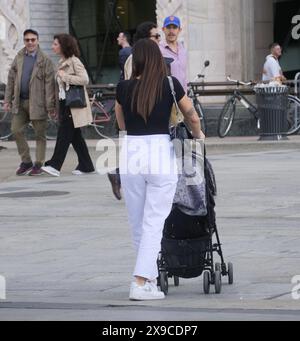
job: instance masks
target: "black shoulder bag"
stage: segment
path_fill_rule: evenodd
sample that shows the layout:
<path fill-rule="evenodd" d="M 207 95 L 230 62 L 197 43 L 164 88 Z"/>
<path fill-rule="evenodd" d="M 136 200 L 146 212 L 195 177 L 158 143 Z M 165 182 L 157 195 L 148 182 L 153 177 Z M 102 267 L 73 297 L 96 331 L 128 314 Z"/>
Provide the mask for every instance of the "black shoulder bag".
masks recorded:
<path fill-rule="evenodd" d="M 87 106 L 84 86 L 76 85 L 69 85 L 69 89 L 67 90 L 66 91 L 66 106 L 68 106 L 70 108 L 86 108 Z"/>
<path fill-rule="evenodd" d="M 84 86 L 70 85 L 68 90 L 66 92 L 66 106 L 68 106 L 70 108 L 86 108 L 87 106 L 85 95 L 85 91 Z"/>

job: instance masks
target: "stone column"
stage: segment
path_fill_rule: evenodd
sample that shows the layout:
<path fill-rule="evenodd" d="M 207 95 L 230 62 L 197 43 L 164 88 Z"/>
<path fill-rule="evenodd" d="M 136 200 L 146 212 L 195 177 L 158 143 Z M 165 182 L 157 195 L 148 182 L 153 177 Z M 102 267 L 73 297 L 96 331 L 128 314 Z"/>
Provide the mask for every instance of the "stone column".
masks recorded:
<path fill-rule="evenodd" d="M 188 18 L 189 64 L 189 78 L 192 82 L 196 76 L 202 71 L 205 60 L 210 60 L 210 67 L 206 69 L 205 73 L 206 77 L 205 81 L 225 81 L 226 67 L 225 38 L 225 5 L 226 1 L 222 0 L 188 0 Z M 218 102 L 223 101 L 222 97 L 202 97 L 201 102 Z"/>
<path fill-rule="evenodd" d="M 57 57 L 53 54 L 51 46 L 52 46 L 53 38 L 54 35 L 60 33 L 69 33 L 68 0 L 30 0 L 30 21 L 31 27 L 37 29 L 40 35 L 40 45 L 44 52 L 50 56 L 51 56 L 53 60 L 57 61 Z"/>
<path fill-rule="evenodd" d="M 254 77 L 254 57 L 255 53 L 254 22 L 254 0 L 226 0 L 225 13 L 225 32 L 226 54 L 226 74 L 232 76 L 232 78 L 242 80 L 252 80 Z"/>
<path fill-rule="evenodd" d="M 207 54 L 208 50 L 206 47 L 206 29 L 209 22 L 209 4 L 208 0 L 196 1 L 198 0 L 188 0 L 187 3 L 188 27 L 186 29 L 187 31 L 189 64 L 189 78 L 191 82 L 200 72 L 205 59 L 211 59 Z"/>
<path fill-rule="evenodd" d="M 254 0 L 241 0 L 241 41 L 242 63 L 242 71 L 241 75 L 243 80 L 249 81 L 250 80 L 254 80 L 255 76 L 255 26 L 254 11 L 255 7 Z"/>
<path fill-rule="evenodd" d="M 269 53 L 269 45 L 273 43 L 274 37 L 274 0 L 254 0 L 254 12 L 255 28 L 254 32 L 255 40 L 255 59 L 254 63 L 255 71 L 255 79 L 261 79 L 262 75 L 263 66 L 266 57 Z"/>
<path fill-rule="evenodd" d="M 0 0 L 0 15 L 2 24 L 1 26 L 3 30 L 1 33 L 0 61 L 5 61 L 0 63 L 0 81 L 6 83 L 8 71 L 13 60 L 18 51 L 23 45 L 23 31 L 28 27 L 29 23 L 29 0 Z"/>

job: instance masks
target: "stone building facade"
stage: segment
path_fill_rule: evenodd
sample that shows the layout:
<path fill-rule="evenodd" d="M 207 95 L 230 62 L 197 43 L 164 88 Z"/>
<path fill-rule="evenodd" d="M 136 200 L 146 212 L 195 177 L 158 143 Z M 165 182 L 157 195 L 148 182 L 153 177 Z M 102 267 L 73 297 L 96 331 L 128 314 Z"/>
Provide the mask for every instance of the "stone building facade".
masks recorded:
<path fill-rule="evenodd" d="M 205 60 L 210 60 L 212 66 L 207 70 L 208 81 L 224 81 L 227 74 L 237 79 L 255 79 L 259 77 L 267 50 L 267 46 L 273 41 L 273 0 L 157 0 L 157 20 L 160 28 L 164 17 L 172 14 L 181 17 L 183 24 L 183 32 L 182 37 L 189 54 L 189 75 L 191 80 L 199 73 Z M 54 33 L 68 31 L 69 26 L 68 9 L 68 0 L 0 0 L 0 81 L 5 83 L 9 66 L 17 52 L 23 45 L 22 33 L 26 27 L 36 28 L 40 33 L 41 46 L 51 55 L 51 42 Z"/>
<path fill-rule="evenodd" d="M 8 69 L 16 54 L 23 46 L 23 31 L 29 27 L 39 30 L 41 44 L 45 52 L 51 55 L 51 47 L 53 35 L 58 32 L 63 32 L 68 31 L 68 4 L 67 0 L 0 0 L 0 82 L 6 82 Z"/>
<path fill-rule="evenodd" d="M 214 81 L 225 81 L 226 75 L 230 75 L 236 79 L 255 79 L 260 77 L 263 62 L 267 52 L 267 48 L 273 40 L 273 0 L 178 0 L 174 1 L 162 0 L 158 0 L 158 22 L 162 23 L 163 18 L 169 13 L 173 13 L 179 15 L 183 20 L 184 29 L 183 34 L 185 44 L 189 52 L 189 71 L 190 79 L 193 79 L 202 66 L 205 60 L 210 60 L 211 64 L 211 68 L 207 70 L 209 80 Z"/>

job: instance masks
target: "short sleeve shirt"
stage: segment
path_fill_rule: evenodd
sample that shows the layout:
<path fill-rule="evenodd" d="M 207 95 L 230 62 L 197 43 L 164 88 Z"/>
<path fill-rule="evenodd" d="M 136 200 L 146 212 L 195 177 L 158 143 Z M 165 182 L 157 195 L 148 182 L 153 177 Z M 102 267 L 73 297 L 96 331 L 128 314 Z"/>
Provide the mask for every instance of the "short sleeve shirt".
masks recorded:
<path fill-rule="evenodd" d="M 263 81 L 269 81 L 273 79 L 282 75 L 282 70 L 278 60 L 272 56 L 269 56 L 266 61 L 265 65 L 264 66 Z"/>
<path fill-rule="evenodd" d="M 117 88 L 117 95 L 116 97 L 117 101 L 122 107 L 124 115 L 127 134 L 133 136 L 156 135 L 162 135 L 169 134 L 169 124 L 172 108 L 174 101 L 167 76 L 163 84 L 162 98 L 155 106 L 146 123 L 142 116 L 135 111 L 132 111 L 132 97 L 135 86 L 138 81 L 137 79 L 120 82 Z M 185 91 L 180 83 L 176 78 L 172 77 L 173 79 L 177 102 L 180 102 L 185 95 Z"/>

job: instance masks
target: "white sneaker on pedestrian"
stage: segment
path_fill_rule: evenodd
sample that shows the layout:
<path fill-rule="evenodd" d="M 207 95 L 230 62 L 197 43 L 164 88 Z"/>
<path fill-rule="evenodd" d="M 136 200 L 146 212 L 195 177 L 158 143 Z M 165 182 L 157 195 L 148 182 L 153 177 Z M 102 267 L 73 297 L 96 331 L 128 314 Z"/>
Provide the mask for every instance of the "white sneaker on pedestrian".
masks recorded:
<path fill-rule="evenodd" d="M 165 297 L 164 293 L 158 290 L 157 286 L 152 283 L 146 282 L 144 286 L 140 286 L 135 282 L 134 281 L 131 285 L 130 294 L 130 300 L 135 301 L 144 301 L 157 300 L 161 300 L 165 299 Z"/>
<path fill-rule="evenodd" d="M 96 174 L 96 173 L 95 171 L 86 173 L 87 172 L 83 172 L 79 170 L 75 170 L 71 172 L 73 173 L 72 174 L 75 176 L 80 176 L 90 174 Z"/>
<path fill-rule="evenodd" d="M 44 172 L 49 175 L 55 177 L 59 177 L 60 175 L 60 171 L 59 171 L 54 168 L 50 166 L 46 166 L 41 168 L 43 172 Z"/>

